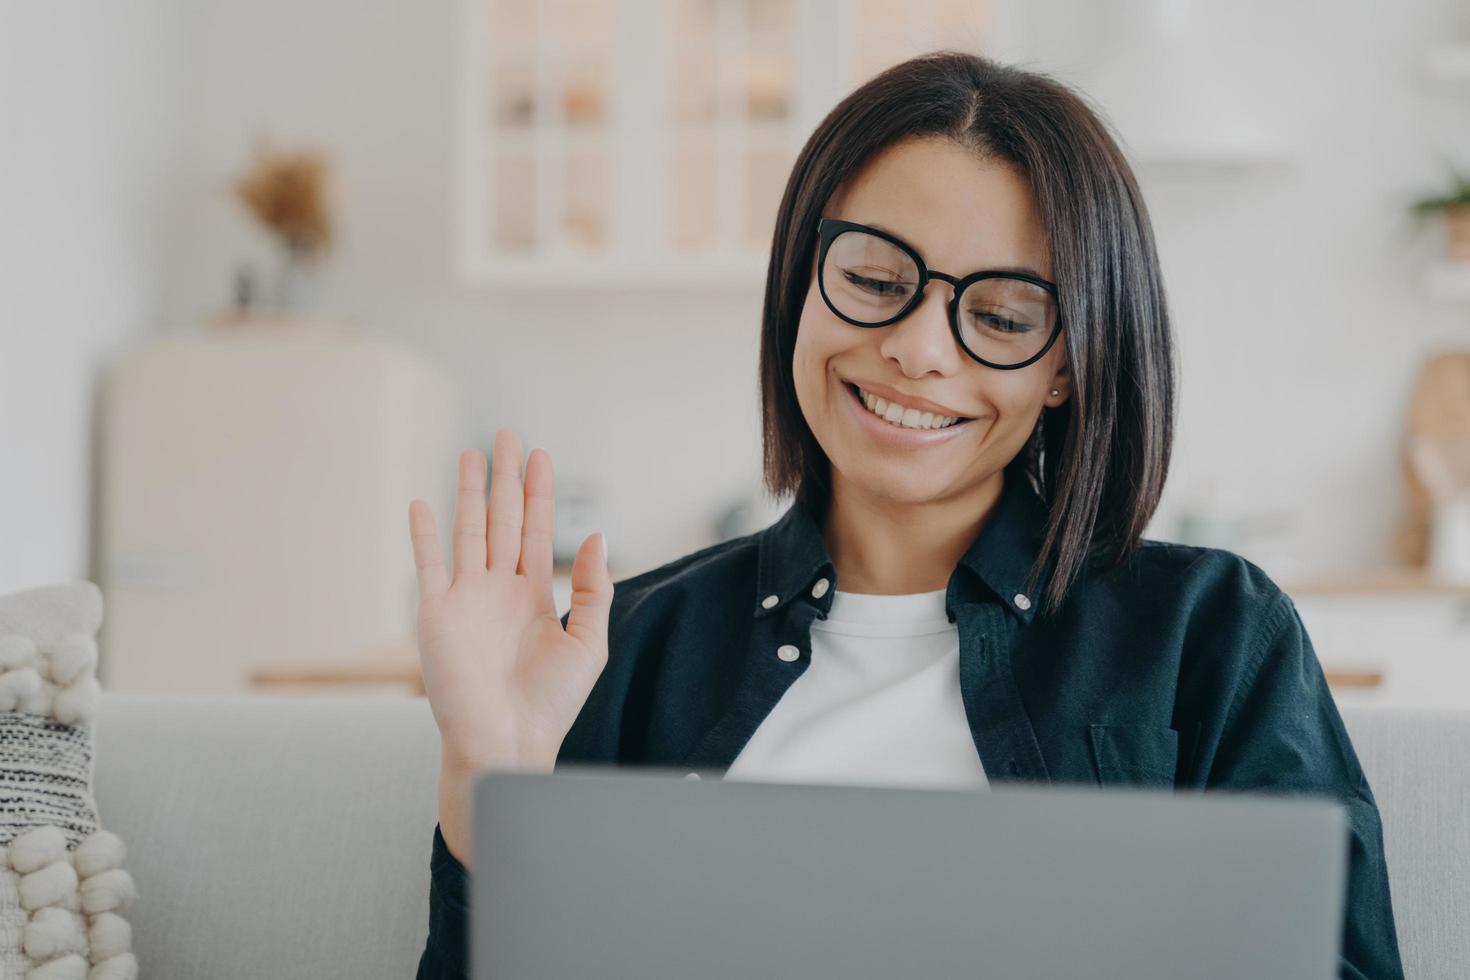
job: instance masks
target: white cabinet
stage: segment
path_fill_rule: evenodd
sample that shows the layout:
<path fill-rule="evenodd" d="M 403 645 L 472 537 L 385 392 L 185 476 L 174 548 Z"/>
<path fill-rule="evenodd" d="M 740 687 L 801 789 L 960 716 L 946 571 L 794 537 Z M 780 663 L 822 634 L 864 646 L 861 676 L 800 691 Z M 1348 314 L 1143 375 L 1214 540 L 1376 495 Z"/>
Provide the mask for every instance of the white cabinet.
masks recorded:
<path fill-rule="evenodd" d="M 97 574 L 106 599 L 98 674 L 108 688 L 227 691 L 245 688 L 252 668 L 275 664 L 339 663 L 413 636 L 417 589 L 407 522 L 408 503 L 417 496 L 433 505 L 446 550 L 461 431 L 458 396 L 446 374 L 408 348 L 358 337 L 247 331 L 163 342 L 125 356 L 108 371 L 102 396 L 99 443 Z"/>
<path fill-rule="evenodd" d="M 1015 44 L 1004 33 L 1016 0 L 979 4 L 970 0 L 614 0 L 456 0 L 455 206 L 451 209 L 458 275 L 465 282 L 556 290 L 651 284 L 758 284 L 764 274 L 777 206 L 799 149 L 820 121 L 848 92 L 883 68 L 923 51 L 946 47 L 991 53 Z"/>

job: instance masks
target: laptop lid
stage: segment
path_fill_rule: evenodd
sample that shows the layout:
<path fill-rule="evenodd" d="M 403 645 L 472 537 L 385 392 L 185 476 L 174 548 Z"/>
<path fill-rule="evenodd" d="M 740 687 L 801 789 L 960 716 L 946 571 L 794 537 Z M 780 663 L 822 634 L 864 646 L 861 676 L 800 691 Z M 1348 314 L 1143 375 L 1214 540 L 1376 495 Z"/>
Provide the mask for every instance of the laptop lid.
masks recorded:
<path fill-rule="evenodd" d="M 470 951 L 473 980 L 536 978 L 970 977 L 1174 980 L 1185 975 L 1229 980 L 1286 977 L 1327 980 L 1336 976 L 1345 889 L 1346 817 L 1338 803 L 1319 798 L 1016 784 L 978 791 L 687 779 L 671 770 L 585 767 L 548 773 L 486 773 L 474 786 Z"/>

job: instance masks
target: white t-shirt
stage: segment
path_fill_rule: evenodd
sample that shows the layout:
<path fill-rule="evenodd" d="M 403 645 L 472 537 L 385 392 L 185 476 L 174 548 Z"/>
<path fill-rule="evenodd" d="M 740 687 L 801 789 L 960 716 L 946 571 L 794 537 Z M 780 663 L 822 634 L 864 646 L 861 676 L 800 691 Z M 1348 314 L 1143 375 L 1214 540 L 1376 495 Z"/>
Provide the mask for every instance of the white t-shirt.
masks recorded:
<path fill-rule="evenodd" d="M 958 675 L 959 633 L 945 613 L 945 589 L 901 595 L 875 595 L 835 591 L 828 618 L 811 623 L 811 661 L 803 674 L 793 682 L 726 771 L 725 779 L 961 788 L 985 788 L 988 783 L 965 717 Z"/>

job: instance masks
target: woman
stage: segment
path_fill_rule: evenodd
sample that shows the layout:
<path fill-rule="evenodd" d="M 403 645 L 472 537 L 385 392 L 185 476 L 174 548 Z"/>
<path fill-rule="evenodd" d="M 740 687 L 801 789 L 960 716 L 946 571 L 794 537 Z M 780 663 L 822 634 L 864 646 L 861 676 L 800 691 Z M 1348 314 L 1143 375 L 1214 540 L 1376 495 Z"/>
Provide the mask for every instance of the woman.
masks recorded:
<path fill-rule="evenodd" d="M 409 505 L 421 597 L 419 637 L 426 686 L 443 744 L 428 942 L 419 977 L 464 974 L 470 791 L 475 772 L 498 768 L 550 770 L 558 761 L 724 769 L 730 777 L 979 786 L 1002 781 L 1134 784 L 1330 795 L 1348 807 L 1351 848 L 1341 976 L 1401 977 L 1378 810 L 1294 606 L 1259 568 L 1226 551 L 1140 540 L 1164 486 L 1172 440 L 1173 357 L 1166 301 L 1147 211 L 1129 167 L 1103 125 L 1075 94 L 1049 77 L 946 51 L 895 66 L 857 89 L 823 120 L 798 156 L 777 216 L 764 307 L 761 361 L 766 487 L 795 497 L 793 506 L 769 529 L 701 550 L 612 587 L 602 534 L 584 540 L 573 563 L 571 611 L 558 620 L 551 592 L 552 464 L 545 450 L 532 450 L 521 475 L 521 445 L 512 431 L 496 431 L 487 511 L 483 454 L 462 454 L 450 583 L 427 505 Z"/>

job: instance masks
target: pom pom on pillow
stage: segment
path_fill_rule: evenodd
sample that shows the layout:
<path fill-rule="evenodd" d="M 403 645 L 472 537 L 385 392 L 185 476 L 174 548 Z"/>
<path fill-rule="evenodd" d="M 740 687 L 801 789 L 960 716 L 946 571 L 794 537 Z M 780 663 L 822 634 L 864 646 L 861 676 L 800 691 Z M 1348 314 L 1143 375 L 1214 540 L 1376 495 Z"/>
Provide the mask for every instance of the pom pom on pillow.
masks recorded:
<path fill-rule="evenodd" d="M 131 925 L 123 918 L 113 912 L 102 912 L 92 917 L 91 923 L 87 936 L 92 953 L 99 961 L 109 959 L 130 951 L 132 943 L 132 934 Z"/>
<path fill-rule="evenodd" d="M 33 968 L 26 974 L 27 980 L 87 980 L 88 963 L 84 957 L 78 954 L 70 954 L 59 958 L 53 959 Z"/>
<path fill-rule="evenodd" d="M 0 674 L 0 711 L 14 711 L 22 702 L 27 701 L 42 688 L 42 680 L 38 672 L 32 667 L 22 667 Z"/>
<path fill-rule="evenodd" d="M 18 887 L 21 907 L 33 912 L 46 906 L 58 905 L 70 894 L 78 891 L 78 879 L 74 868 L 67 860 L 60 860 L 21 877 Z"/>
<path fill-rule="evenodd" d="M 51 679 L 60 685 L 67 685 L 85 673 L 94 673 L 97 664 L 98 654 L 96 644 L 92 637 L 81 633 L 69 633 L 60 638 L 50 649 L 50 669 Z"/>
<path fill-rule="evenodd" d="M 80 888 L 82 910 L 92 914 L 113 911 L 127 906 L 136 896 L 135 884 L 129 872 L 117 867 L 83 879 Z"/>
<path fill-rule="evenodd" d="M 10 865 L 23 875 L 27 875 L 44 867 L 64 859 L 67 855 L 67 842 L 59 827 L 49 825 L 37 827 L 12 839 L 8 849 Z"/>
<path fill-rule="evenodd" d="M 0 671 L 6 671 L 25 666 L 32 666 L 36 663 L 38 656 L 37 646 L 30 636 L 18 633 L 0 634 Z"/>
<path fill-rule="evenodd" d="M 132 928 L 119 914 L 138 894 L 131 874 L 122 867 L 126 849 L 118 835 L 100 828 L 92 794 L 93 737 L 91 727 L 102 693 L 95 674 L 99 657 L 95 638 L 102 616 L 101 592 L 92 582 L 77 582 L 0 596 L 0 794 L 7 802 L 0 810 L 0 977 L 33 980 L 138 980 L 139 966 L 132 949 Z"/>
<path fill-rule="evenodd" d="M 118 835 L 106 830 L 99 830 L 77 847 L 73 853 L 73 863 L 79 875 L 83 877 L 89 877 L 111 869 L 120 867 L 125 856 L 125 847 Z"/>
<path fill-rule="evenodd" d="M 31 918 L 24 930 L 23 949 L 33 960 L 43 961 L 72 953 L 85 955 L 88 949 L 88 941 L 83 917 L 78 913 L 54 906 L 39 909 Z"/>
<path fill-rule="evenodd" d="M 81 724 L 90 720 L 95 714 L 100 694 L 100 687 L 94 676 L 86 675 L 56 692 L 53 705 L 53 714 L 58 722 L 69 725 Z"/>
<path fill-rule="evenodd" d="M 134 953 L 126 952 L 96 963 L 88 975 L 87 980 L 137 980 L 138 974 L 138 966 Z"/>

